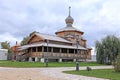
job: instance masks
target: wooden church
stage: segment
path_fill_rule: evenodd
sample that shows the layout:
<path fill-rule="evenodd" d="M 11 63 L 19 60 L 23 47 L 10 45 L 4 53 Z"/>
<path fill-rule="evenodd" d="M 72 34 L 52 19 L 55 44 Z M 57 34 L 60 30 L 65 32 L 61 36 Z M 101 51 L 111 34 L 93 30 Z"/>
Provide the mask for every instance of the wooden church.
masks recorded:
<path fill-rule="evenodd" d="M 85 33 L 79 30 L 74 27 L 73 26 L 74 19 L 71 17 L 70 12 L 70 6 L 69 9 L 69 14 L 67 18 L 65 19 L 66 25 L 67 26 L 55 32 L 56 35 L 50 35 L 37 32 L 34 32 L 30 37 L 26 45 L 18 47 L 18 52 L 19 58 L 20 60 L 35 61 L 45 62 L 46 58 L 47 59 L 50 61 L 56 61 L 60 62 L 65 61 L 76 61 L 76 59 L 81 60 L 91 59 L 91 50 L 92 50 L 89 46 L 88 48 L 86 41 L 88 41 L 81 36 Z"/>

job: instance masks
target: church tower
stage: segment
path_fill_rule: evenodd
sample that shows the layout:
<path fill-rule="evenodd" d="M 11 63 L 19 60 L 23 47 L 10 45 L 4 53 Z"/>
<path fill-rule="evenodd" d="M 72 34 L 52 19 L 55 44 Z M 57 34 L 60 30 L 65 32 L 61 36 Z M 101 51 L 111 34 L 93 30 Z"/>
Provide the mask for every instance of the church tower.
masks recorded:
<path fill-rule="evenodd" d="M 76 35 L 78 37 L 79 43 L 81 46 L 86 47 L 86 40 L 82 38 L 82 35 L 85 33 L 81 31 L 80 30 L 75 28 L 76 27 L 73 27 L 74 20 L 71 16 L 71 7 L 69 7 L 69 14 L 67 18 L 65 19 L 66 27 L 63 28 L 57 31 L 55 34 L 58 36 L 68 40 L 74 43 L 75 45 L 76 41 Z"/>

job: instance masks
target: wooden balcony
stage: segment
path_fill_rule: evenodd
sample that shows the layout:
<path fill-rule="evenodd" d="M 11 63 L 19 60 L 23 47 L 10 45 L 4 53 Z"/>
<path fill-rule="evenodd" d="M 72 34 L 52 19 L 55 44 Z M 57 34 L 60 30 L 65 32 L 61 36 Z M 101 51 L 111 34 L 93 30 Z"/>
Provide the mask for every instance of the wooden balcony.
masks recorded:
<path fill-rule="evenodd" d="M 33 52 L 29 53 L 29 56 L 32 57 L 37 57 L 41 58 L 42 56 L 42 52 Z"/>
<path fill-rule="evenodd" d="M 50 53 L 44 52 L 43 54 L 44 58 L 51 58 L 49 59 L 53 58 L 51 59 L 57 59 L 61 58 L 66 59 L 76 59 L 78 57 L 80 59 L 86 58 L 86 55 L 80 55 L 79 53 L 77 57 L 77 54 L 67 53 Z"/>

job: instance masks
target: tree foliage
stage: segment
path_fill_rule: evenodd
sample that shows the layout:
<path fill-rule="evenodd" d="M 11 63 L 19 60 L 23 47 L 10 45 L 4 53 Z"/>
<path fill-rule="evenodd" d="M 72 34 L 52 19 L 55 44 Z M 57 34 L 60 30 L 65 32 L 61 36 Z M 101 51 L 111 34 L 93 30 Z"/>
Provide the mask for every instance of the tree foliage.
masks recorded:
<path fill-rule="evenodd" d="M 120 72 L 120 52 L 117 57 L 113 63 L 114 69 L 116 72 Z"/>
<path fill-rule="evenodd" d="M 11 52 L 10 47 L 10 43 L 7 41 L 3 42 L 2 41 L 1 45 L 3 49 L 8 49 L 8 53 L 10 53 Z"/>
<path fill-rule="evenodd" d="M 112 63 L 115 59 L 120 51 L 120 42 L 119 38 L 115 37 L 117 36 L 111 35 L 109 35 L 100 41 L 96 41 L 95 45 L 95 49 L 97 57 L 97 62 L 103 64 L 112 64 Z"/>
<path fill-rule="evenodd" d="M 35 31 L 33 31 L 33 32 L 29 34 L 29 36 L 24 37 L 22 41 L 21 42 L 21 46 L 26 45 L 31 35 L 33 35 L 33 34 L 37 32 Z"/>
<path fill-rule="evenodd" d="M 27 37 L 24 37 L 20 44 L 22 45 L 20 46 L 26 45 L 29 38 L 29 36 L 25 36 Z"/>

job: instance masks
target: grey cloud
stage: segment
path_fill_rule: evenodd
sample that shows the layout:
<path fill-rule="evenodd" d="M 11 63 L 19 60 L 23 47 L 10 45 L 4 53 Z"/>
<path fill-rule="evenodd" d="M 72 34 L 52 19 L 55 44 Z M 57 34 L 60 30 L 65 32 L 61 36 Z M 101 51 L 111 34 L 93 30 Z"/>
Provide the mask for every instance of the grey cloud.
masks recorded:
<path fill-rule="evenodd" d="M 43 33 L 51 34 L 54 35 L 54 34 L 57 30 L 66 26 L 64 19 L 68 16 L 68 10 L 69 2 L 65 1 L 51 0 L 0 0 L 0 35 L 4 35 L 4 34 L 8 33 L 12 36 L 11 43 L 15 43 L 12 41 L 18 40 L 19 42 L 22 38 L 23 37 L 29 35 L 30 32 L 37 31 Z M 108 2 L 104 0 L 100 0 L 94 1 L 96 0 L 91 0 L 90 4 L 88 3 L 84 0 L 82 2 L 77 0 L 73 0 L 75 1 L 71 1 L 70 5 L 72 6 L 71 12 L 71 16 L 73 17 L 75 21 L 73 26 L 74 26 L 85 32 L 84 37 L 88 40 L 88 44 L 91 46 L 94 46 L 95 39 L 96 40 L 100 39 L 105 36 L 104 35 L 118 32 L 118 34 L 120 34 L 118 31 L 119 29 L 120 24 L 118 22 L 120 21 L 114 21 L 114 25 L 112 24 L 111 23 L 106 16 L 100 15 L 100 11 L 104 8 L 103 5 L 103 3 Z M 115 27 L 116 25 L 116 28 L 112 28 Z M 84 1 L 84 5 L 83 3 Z M 115 13 L 114 15 L 116 15 Z"/>

